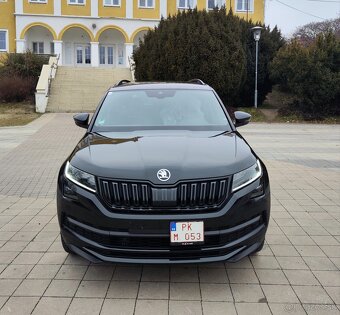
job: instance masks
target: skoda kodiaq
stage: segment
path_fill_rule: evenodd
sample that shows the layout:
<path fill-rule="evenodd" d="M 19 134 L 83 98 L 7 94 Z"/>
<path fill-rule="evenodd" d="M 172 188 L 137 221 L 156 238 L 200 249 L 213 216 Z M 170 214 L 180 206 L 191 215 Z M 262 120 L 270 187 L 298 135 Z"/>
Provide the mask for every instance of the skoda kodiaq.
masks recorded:
<path fill-rule="evenodd" d="M 251 116 L 243 112 L 235 112 L 235 118 L 231 119 L 216 92 L 209 86 L 197 79 L 187 83 L 131 83 L 124 80 L 106 92 L 90 122 L 88 113 L 77 114 L 74 118 L 76 125 L 86 128 L 86 133 L 61 167 L 58 179 L 57 206 L 63 247 L 68 252 L 75 253 L 93 262 L 148 263 L 193 263 L 223 261 L 235 261 L 262 249 L 269 220 L 270 208 L 270 189 L 266 167 L 235 128 L 249 122 Z"/>

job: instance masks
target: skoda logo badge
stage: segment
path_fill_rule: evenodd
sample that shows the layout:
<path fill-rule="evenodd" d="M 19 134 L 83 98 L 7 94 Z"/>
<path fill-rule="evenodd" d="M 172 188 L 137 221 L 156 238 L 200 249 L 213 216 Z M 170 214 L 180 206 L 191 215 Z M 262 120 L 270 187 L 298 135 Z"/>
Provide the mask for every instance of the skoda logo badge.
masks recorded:
<path fill-rule="evenodd" d="M 161 169 L 157 172 L 157 176 L 160 181 L 168 181 L 170 179 L 171 175 L 170 171 L 166 169 Z"/>

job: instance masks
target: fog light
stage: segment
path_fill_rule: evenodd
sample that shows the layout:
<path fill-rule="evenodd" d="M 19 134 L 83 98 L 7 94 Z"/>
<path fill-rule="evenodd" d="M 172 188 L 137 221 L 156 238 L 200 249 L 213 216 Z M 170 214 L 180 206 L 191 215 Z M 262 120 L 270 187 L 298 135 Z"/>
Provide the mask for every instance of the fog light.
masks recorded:
<path fill-rule="evenodd" d="M 262 181 L 261 181 L 260 185 L 254 190 L 252 192 L 250 198 L 255 198 L 260 196 L 264 194 L 264 187 Z"/>
<path fill-rule="evenodd" d="M 79 199 L 78 198 L 76 192 L 76 187 L 73 183 L 66 179 L 64 180 L 63 189 L 63 194 L 65 197 L 75 200 Z"/>

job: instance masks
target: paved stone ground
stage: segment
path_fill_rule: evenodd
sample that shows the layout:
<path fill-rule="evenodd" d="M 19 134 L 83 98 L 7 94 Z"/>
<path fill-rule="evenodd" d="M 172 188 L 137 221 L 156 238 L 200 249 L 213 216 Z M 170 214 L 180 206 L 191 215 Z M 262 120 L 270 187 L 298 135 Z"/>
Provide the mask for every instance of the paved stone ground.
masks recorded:
<path fill-rule="evenodd" d="M 340 314 L 340 126 L 318 125 L 253 124 L 239 129 L 266 163 L 270 173 L 272 192 L 272 216 L 267 236 L 267 243 L 262 252 L 234 264 L 218 264 L 182 266 L 153 266 L 93 265 L 82 259 L 62 252 L 56 216 L 55 195 L 57 170 L 83 133 L 81 129 L 74 126 L 70 114 L 48 114 L 37 120 L 38 127 L 29 133 L 30 126 L 22 128 L 25 139 L 15 139 L 16 145 L 6 147 L 6 136 L 12 133 L 0 128 L 0 148 L 7 148 L 0 158 L 0 314 L 158 314 L 294 314 Z"/>

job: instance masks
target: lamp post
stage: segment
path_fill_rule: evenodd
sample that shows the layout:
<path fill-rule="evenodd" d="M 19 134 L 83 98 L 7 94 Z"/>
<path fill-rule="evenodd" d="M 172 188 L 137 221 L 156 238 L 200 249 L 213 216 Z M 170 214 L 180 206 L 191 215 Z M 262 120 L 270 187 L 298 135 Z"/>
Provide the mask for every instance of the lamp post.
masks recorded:
<path fill-rule="evenodd" d="M 258 45 L 261 35 L 261 33 L 262 27 L 258 26 L 256 26 L 250 29 L 253 31 L 255 43 L 256 43 L 256 56 L 255 75 L 255 94 L 254 103 L 254 107 L 257 108 L 258 96 L 257 84 L 258 78 Z"/>

